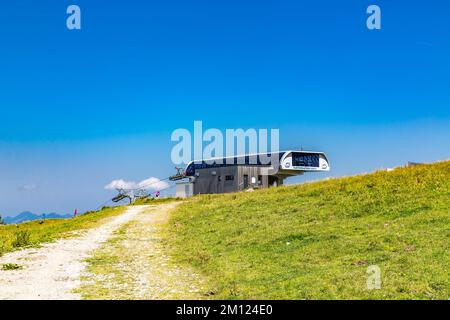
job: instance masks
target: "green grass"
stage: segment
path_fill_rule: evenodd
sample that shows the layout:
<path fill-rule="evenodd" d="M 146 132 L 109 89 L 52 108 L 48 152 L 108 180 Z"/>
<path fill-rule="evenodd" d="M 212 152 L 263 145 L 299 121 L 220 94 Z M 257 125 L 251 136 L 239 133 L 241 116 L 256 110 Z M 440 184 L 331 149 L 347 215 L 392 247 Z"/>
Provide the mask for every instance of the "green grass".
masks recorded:
<path fill-rule="evenodd" d="M 14 225 L 4 225 L 0 226 L 0 256 L 7 252 L 26 247 L 39 245 L 40 243 L 47 242 L 72 235 L 72 231 L 82 230 L 94 227 L 103 223 L 105 219 L 114 216 L 123 212 L 124 207 L 116 207 L 114 208 L 105 208 L 99 211 L 90 212 L 71 219 L 58 219 L 40 220 Z"/>
<path fill-rule="evenodd" d="M 175 262 L 191 265 L 208 279 L 208 284 L 213 299 L 450 299 L 450 161 L 435 164 L 396 169 L 390 172 L 381 171 L 371 174 L 323 181 L 295 186 L 261 190 L 250 193 L 199 196 L 185 202 L 176 209 L 166 230 Z M 382 286 L 380 290 L 367 290 L 367 267 L 377 265 L 381 270 Z"/>

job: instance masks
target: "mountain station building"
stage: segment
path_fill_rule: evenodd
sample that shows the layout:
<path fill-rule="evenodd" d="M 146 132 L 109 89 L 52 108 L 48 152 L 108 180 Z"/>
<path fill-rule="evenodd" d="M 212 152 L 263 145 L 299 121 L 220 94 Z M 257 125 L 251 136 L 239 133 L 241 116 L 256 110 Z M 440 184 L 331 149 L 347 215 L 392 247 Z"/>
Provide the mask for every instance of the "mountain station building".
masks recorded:
<path fill-rule="evenodd" d="M 292 176 L 301 175 L 307 172 L 328 172 L 330 169 L 330 164 L 325 154 L 321 152 L 297 151 L 284 151 L 273 153 L 263 153 L 230 157 L 217 158 L 190 162 L 179 178 L 173 180 L 184 180 L 177 183 L 176 188 L 176 193 L 177 197 L 189 197 L 199 194 L 207 194 L 226 193 L 242 191 L 250 189 L 254 189 L 274 187 L 282 185 L 285 179 Z"/>

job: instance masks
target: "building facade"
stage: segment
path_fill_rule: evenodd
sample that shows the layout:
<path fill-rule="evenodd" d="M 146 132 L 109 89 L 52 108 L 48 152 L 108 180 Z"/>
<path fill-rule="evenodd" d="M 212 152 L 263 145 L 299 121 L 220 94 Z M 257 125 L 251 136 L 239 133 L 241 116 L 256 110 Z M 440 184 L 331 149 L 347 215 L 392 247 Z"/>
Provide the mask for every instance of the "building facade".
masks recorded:
<path fill-rule="evenodd" d="M 251 189 L 274 187 L 281 185 L 287 177 L 303 174 L 305 172 L 322 172 L 330 170 L 330 166 L 327 158 L 324 153 L 318 152 L 294 151 L 284 151 L 286 152 L 269 153 L 223 158 L 218 158 L 199 161 L 194 161 L 188 164 L 182 176 L 183 181 L 177 183 L 177 197 L 189 197 L 198 194 L 208 194 L 236 192 Z"/>

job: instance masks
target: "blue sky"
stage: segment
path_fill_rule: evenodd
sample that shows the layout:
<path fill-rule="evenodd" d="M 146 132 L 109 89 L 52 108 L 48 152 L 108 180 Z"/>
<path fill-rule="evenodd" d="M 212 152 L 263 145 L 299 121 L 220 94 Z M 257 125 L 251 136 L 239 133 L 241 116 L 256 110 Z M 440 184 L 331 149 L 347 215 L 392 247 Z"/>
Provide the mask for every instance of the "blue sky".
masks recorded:
<path fill-rule="evenodd" d="M 82 211 L 94 208 L 113 194 L 102 188 L 113 179 L 142 180 L 151 176 L 165 177 L 172 173 L 170 133 L 177 128 L 192 128 L 194 120 L 202 120 L 205 128 L 280 128 L 282 149 L 303 147 L 327 152 L 332 162 L 332 176 L 348 175 L 403 164 L 407 161 L 433 161 L 450 158 L 450 25 L 448 21 L 450 6 L 448 1 L 279 1 L 148 1 L 134 0 L 109 2 L 80 0 L 65 1 L 24 0 L 1 3 L 0 11 L 0 214 L 12 215 L 24 210 L 39 212 L 71 212 L 75 207 Z M 382 12 L 382 30 L 372 32 L 366 28 L 366 8 L 371 4 L 380 5 Z M 71 4 L 79 5 L 82 12 L 82 31 L 69 31 L 66 27 L 66 8 Z M 292 182 L 324 177 L 309 174 Z"/>

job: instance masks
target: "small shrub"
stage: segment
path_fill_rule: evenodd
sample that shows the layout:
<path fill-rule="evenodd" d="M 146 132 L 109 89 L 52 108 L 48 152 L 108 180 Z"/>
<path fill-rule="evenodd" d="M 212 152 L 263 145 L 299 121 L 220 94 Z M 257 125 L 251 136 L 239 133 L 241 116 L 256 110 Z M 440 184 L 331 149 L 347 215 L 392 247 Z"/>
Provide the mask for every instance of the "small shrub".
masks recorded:
<path fill-rule="evenodd" d="M 14 248 L 18 248 L 26 246 L 30 244 L 30 232 L 27 230 L 23 230 L 25 231 L 19 231 L 15 233 L 15 238 L 12 243 L 12 245 Z"/>
<path fill-rule="evenodd" d="M 16 270 L 23 268 L 19 265 L 17 264 L 7 263 L 9 264 L 3 264 L 2 269 L 3 271 L 7 271 Z"/>

